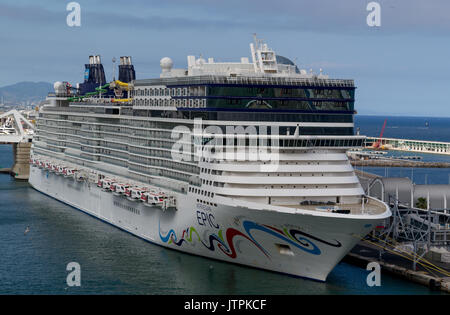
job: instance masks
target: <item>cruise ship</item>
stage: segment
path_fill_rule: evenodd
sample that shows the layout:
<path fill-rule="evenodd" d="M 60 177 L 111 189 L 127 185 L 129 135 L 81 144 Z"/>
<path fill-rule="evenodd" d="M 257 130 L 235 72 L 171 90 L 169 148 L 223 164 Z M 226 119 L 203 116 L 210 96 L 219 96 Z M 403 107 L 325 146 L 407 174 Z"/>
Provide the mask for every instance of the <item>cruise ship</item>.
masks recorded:
<path fill-rule="evenodd" d="M 288 58 L 278 55 L 263 41 L 256 38 L 250 45 L 250 57 L 242 57 L 238 62 L 221 62 L 200 56 L 187 56 L 187 68 L 174 68 L 173 60 L 166 56 L 160 60 L 161 72 L 159 78 L 137 79 L 131 57 L 120 57 L 119 77 L 107 82 L 100 56 L 90 56 L 85 68 L 84 82 L 73 86 L 67 82 L 56 82 L 44 105 L 40 108 L 33 142 L 29 182 L 36 190 L 152 243 L 191 254 L 324 282 L 331 271 L 359 240 L 385 221 L 391 214 L 387 204 L 365 195 L 345 152 L 362 147 L 364 136 L 354 134 L 355 85 L 352 79 L 330 79 L 326 74 L 301 69 Z"/>

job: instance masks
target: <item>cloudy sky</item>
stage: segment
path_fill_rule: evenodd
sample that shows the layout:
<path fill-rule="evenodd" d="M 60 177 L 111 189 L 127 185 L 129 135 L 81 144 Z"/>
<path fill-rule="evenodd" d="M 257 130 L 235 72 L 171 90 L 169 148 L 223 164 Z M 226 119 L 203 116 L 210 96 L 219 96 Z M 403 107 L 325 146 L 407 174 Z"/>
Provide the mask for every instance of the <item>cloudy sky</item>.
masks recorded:
<path fill-rule="evenodd" d="M 368 0 L 167 0 L 77 0 L 81 7 L 81 27 L 70 27 L 66 24 L 68 0 L 0 0 L 0 87 L 21 81 L 48 81 L 66 80 L 74 84 L 83 78 L 84 66 L 90 54 L 100 54 L 108 77 L 112 72 L 111 58 L 131 54 L 139 79 L 159 76 L 159 60 L 165 56 L 172 57 L 176 67 L 185 67 L 187 54 L 201 55 L 223 61 L 231 61 L 249 55 L 249 44 L 255 32 L 279 54 L 295 60 L 301 68 L 318 70 L 323 67 L 325 73 L 337 78 L 353 78 L 358 86 L 356 107 L 360 114 L 450 116 L 450 43 L 450 0 L 378 0 L 381 7 L 381 27 L 369 27 L 366 22 Z"/>

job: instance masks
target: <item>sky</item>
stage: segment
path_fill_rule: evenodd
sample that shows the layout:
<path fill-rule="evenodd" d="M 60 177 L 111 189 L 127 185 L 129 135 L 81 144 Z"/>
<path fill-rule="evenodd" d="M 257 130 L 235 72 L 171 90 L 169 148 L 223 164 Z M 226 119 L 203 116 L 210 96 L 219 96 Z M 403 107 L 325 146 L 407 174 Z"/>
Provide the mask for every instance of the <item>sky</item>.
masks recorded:
<path fill-rule="evenodd" d="M 355 108 L 360 114 L 431 116 L 450 116 L 450 103 L 448 93 L 450 87 L 450 0 L 379 0 L 381 11 L 381 26 L 369 27 L 367 23 L 367 5 L 371 0 L 162 0 L 77 0 L 81 8 L 81 27 L 69 27 L 66 22 L 68 0 L 0 0 L 0 87 L 22 81 L 68 81 L 74 84 L 83 80 L 84 67 L 89 55 L 101 55 L 107 78 L 112 79 L 112 57 L 132 56 L 138 79 L 158 77 L 160 72 L 159 60 L 166 56 L 173 58 L 175 68 L 186 68 L 186 55 L 213 57 L 218 61 L 238 61 L 242 57 L 250 57 L 249 45 L 254 32 L 279 54 L 294 60 L 303 69 L 312 69 L 318 73 L 320 68 L 332 78 L 354 79 L 357 87 Z"/>

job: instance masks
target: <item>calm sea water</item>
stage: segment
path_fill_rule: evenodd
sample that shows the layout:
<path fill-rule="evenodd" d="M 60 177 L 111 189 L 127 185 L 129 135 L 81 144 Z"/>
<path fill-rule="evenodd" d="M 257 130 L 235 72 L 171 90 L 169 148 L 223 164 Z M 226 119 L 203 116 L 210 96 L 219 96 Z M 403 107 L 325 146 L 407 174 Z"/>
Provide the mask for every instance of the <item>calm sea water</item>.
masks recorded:
<path fill-rule="evenodd" d="M 33 190 L 27 183 L 14 181 L 9 175 L 0 175 L 0 294 L 227 294 L 432 294 L 427 288 L 382 274 L 382 287 L 368 287 L 365 282 L 369 271 L 341 262 L 330 274 L 327 282 L 323 283 L 297 278 L 194 256 L 163 248 L 146 242 Z M 78 262 L 81 267 L 81 287 L 67 287 L 66 282 L 67 273 L 66 267 L 69 262 Z M 0 168 L 10 166 L 12 159 L 12 151 L 10 146 L 1 145 L 0 150 Z M 26 227 L 30 227 L 30 232 L 24 234 Z M 373 126 L 375 131 L 378 121 Z M 369 127 L 365 121 L 365 129 Z"/>

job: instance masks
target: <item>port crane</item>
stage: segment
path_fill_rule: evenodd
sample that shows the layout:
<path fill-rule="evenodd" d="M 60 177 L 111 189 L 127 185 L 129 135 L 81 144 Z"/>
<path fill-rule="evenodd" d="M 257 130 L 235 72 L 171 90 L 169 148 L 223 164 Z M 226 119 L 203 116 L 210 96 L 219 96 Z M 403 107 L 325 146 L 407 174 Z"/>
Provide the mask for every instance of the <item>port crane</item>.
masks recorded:
<path fill-rule="evenodd" d="M 387 118 L 386 120 L 385 118 L 379 138 L 373 145 L 372 148 L 375 149 L 383 149 L 383 146 L 379 146 L 381 145 L 381 142 L 385 128 L 387 122 Z"/>

